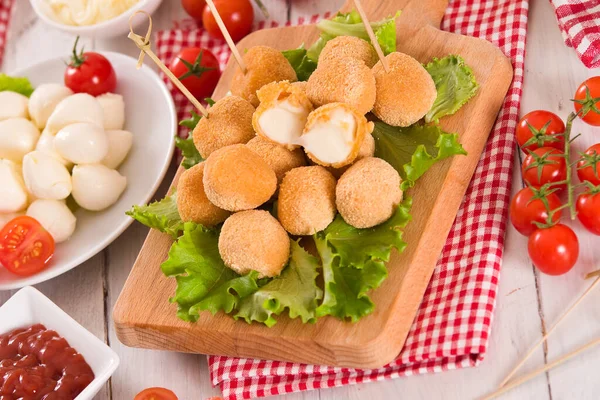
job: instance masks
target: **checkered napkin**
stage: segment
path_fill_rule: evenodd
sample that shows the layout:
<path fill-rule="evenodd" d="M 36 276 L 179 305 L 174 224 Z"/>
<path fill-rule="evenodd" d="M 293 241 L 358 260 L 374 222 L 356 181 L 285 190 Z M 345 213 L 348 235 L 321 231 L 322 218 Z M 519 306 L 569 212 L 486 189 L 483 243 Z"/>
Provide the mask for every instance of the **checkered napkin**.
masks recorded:
<path fill-rule="evenodd" d="M 0 0 L 0 66 L 3 59 L 6 42 L 6 38 L 8 30 L 9 24 L 9 20 L 11 15 L 13 0 Z"/>
<path fill-rule="evenodd" d="M 514 136 L 522 91 L 528 0 L 452 0 L 442 23 L 443 30 L 484 38 L 498 45 L 512 61 L 514 69 L 514 79 L 503 106 L 450 233 L 403 350 L 395 361 L 379 369 L 364 370 L 216 356 L 209 356 L 212 384 L 220 386 L 226 399 L 231 400 L 268 396 L 306 390 L 331 387 L 447 370 L 478 365 L 486 353 L 497 293 L 499 273 L 503 254 L 506 217 L 510 193 L 512 159 L 514 147 Z M 180 27 L 173 30 L 159 32 L 156 42 L 159 56 L 168 62 L 181 47 L 193 45 L 210 48 L 224 65 L 230 55 L 224 43 L 210 39 L 203 30 Z M 181 114 L 187 105 L 181 94 L 172 90 Z M 321 16 L 315 16 L 297 23 L 312 23 Z M 268 22 L 267 26 L 278 26 L 273 22 Z"/>
<path fill-rule="evenodd" d="M 554 7 L 559 26 L 567 46 L 572 47 L 586 67 L 591 68 L 600 67 L 600 0 L 550 0 Z"/>

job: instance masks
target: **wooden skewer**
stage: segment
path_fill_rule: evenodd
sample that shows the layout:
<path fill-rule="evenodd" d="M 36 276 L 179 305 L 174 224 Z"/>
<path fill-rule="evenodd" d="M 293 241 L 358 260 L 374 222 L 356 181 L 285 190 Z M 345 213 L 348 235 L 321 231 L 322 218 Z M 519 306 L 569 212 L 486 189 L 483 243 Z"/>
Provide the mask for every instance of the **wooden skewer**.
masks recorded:
<path fill-rule="evenodd" d="M 142 67 L 145 53 L 146 53 L 187 98 L 200 112 L 204 117 L 208 117 L 208 112 L 194 96 L 189 91 L 181 82 L 164 64 L 151 49 L 150 42 L 150 38 L 152 30 L 152 18 L 148 13 L 142 10 L 137 10 L 129 19 L 130 32 L 127 37 L 132 40 L 141 51 L 138 61 L 137 67 L 138 69 Z M 146 15 L 149 21 L 149 24 L 147 32 L 145 36 L 141 36 L 134 33 L 132 22 L 133 18 L 138 14 L 142 14 Z"/>
<path fill-rule="evenodd" d="M 591 272 L 585 275 L 585 279 L 589 279 L 598 276 L 600 276 L 600 269 Z"/>
<path fill-rule="evenodd" d="M 481 400 L 489 400 L 494 398 L 528 381 L 538 375 L 558 366 L 569 359 L 599 344 L 600 344 L 600 338 L 598 338 L 587 344 L 549 364 L 530 373 L 508 385 L 487 396 L 482 398 Z"/>
<path fill-rule="evenodd" d="M 387 61 L 374 33 L 367 16 L 363 8 L 360 0 L 354 0 L 355 6 L 362 20 L 368 35 L 374 48 L 379 58 L 386 73 L 389 72 L 389 67 Z"/>
<path fill-rule="evenodd" d="M 210 9 L 232 53 L 238 64 L 245 74 L 247 69 L 242 57 L 239 52 L 228 31 L 219 13 L 214 4 L 213 0 L 205 0 Z"/>
<path fill-rule="evenodd" d="M 588 288 L 575 302 L 572 306 L 570 306 L 567 310 L 544 336 L 529 350 L 525 356 L 513 369 L 502 382 L 499 386 L 498 389 L 502 388 L 523 365 L 531 356 L 538 347 L 546 341 L 546 340 L 553 332 L 563 321 L 583 300 L 600 282 L 600 277 L 598 277 Z"/>

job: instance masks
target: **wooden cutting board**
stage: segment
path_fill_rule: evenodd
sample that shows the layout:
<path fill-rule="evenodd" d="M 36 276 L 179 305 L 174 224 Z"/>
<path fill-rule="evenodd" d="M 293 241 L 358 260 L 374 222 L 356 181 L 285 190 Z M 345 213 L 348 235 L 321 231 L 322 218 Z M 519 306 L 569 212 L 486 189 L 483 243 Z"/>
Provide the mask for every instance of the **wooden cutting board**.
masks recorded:
<path fill-rule="evenodd" d="M 403 235 L 408 247 L 403 254 L 394 253 L 388 265 L 390 277 L 370 295 L 376 306 L 374 313 L 353 324 L 332 318 L 322 318 L 315 324 L 305 324 L 282 316 L 272 329 L 255 323 L 250 325 L 222 314 L 202 313 L 197 324 L 186 323 L 176 318 L 176 305 L 167 301 L 175 292 L 175 279 L 164 277 L 159 266 L 166 258 L 173 239 L 156 231 L 150 231 L 114 309 L 114 320 L 119 340 L 127 346 L 186 352 L 280 360 L 317 364 L 363 368 L 379 367 L 393 360 L 402 348 L 459 207 L 512 79 L 511 64 L 498 48 L 484 40 L 443 32 L 438 29 L 448 0 L 363 0 L 364 8 L 373 21 L 389 16 L 401 9 L 403 14 L 397 20 L 398 50 L 411 55 L 422 62 L 452 54 L 460 54 L 472 68 L 480 86 L 478 94 L 454 116 L 442 118 L 442 126 L 446 131 L 459 133 L 461 141 L 469 156 L 457 156 L 435 165 L 408 194 L 413 197 L 413 218 Z M 241 51 L 255 45 L 268 45 L 282 50 L 295 48 L 304 43 L 311 45 L 318 36 L 318 30 L 313 25 L 263 30 L 250 34 L 237 45 Z M 232 59 L 224 72 L 213 97 L 219 100 L 228 90 L 235 66 Z M 351 0 L 342 10 L 352 9 Z"/>

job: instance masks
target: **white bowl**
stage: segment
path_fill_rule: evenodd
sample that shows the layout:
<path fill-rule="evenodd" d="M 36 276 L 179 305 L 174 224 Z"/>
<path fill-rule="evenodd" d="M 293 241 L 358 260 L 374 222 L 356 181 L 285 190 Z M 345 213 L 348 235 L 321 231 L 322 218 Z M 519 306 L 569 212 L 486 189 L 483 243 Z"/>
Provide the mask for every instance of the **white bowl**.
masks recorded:
<path fill-rule="evenodd" d="M 7 290 L 35 284 L 45 281 L 72 269 L 93 256 L 106 247 L 134 221 L 124 213 L 135 204 L 146 204 L 152 197 L 163 179 L 172 158 L 177 121 L 175 107 L 169 91 L 156 73 L 145 65 L 140 71 L 136 69 L 137 60 L 121 54 L 109 52 L 102 52 L 110 61 L 115 69 L 118 82 L 116 92 L 124 96 L 126 121 L 125 129 L 131 131 L 134 137 L 131 151 L 124 163 L 118 168 L 119 172 L 127 178 L 127 188 L 117 202 L 109 208 L 100 212 L 92 212 L 81 209 L 76 212 L 77 224 L 74 234 L 68 241 L 57 244 L 55 253 L 48 268 L 35 275 L 28 277 L 16 276 L 0 267 L 0 290 Z M 15 72 L 10 75 L 29 77 L 34 87 L 44 83 L 62 83 L 65 66 L 63 58 L 55 58 Z"/>
<path fill-rule="evenodd" d="M 15 329 L 28 327 L 35 324 L 42 324 L 47 328 L 55 331 L 61 336 L 66 339 L 68 343 L 84 357 L 94 373 L 95 378 L 74 400 L 91 400 L 108 380 L 119 365 L 119 357 L 111 348 L 83 327 L 40 292 L 32 287 L 25 287 L 19 291 L 0 307 L 0 334 L 5 334 Z"/>
<path fill-rule="evenodd" d="M 124 35 L 129 32 L 129 17 L 138 10 L 142 10 L 152 14 L 161 4 L 162 0 L 141 0 L 131 8 L 118 16 L 112 19 L 94 25 L 84 26 L 76 26 L 63 24 L 52 17 L 51 12 L 44 0 L 30 0 L 32 7 L 40 19 L 57 29 L 76 35 L 87 37 L 100 38 L 107 38 Z M 143 22 L 145 22 L 145 18 L 136 18 L 134 24 L 134 28 Z"/>

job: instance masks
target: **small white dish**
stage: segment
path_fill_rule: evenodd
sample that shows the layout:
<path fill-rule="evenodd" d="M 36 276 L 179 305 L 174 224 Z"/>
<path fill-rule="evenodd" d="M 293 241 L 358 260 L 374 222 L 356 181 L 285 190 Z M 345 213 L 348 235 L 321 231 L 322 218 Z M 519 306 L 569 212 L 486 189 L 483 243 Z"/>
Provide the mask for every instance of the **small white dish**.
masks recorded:
<path fill-rule="evenodd" d="M 102 250 L 121 234 L 134 221 L 124 213 L 135 204 L 145 204 L 150 200 L 162 181 L 171 161 L 174 149 L 174 137 L 177 127 L 177 118 L 174 104 L 170 93 L 158 75 L 146 65 L 140 70 L 136 69 L 137 60 L 128 56 L 111 52 L 101 52 L 112 63 L 117 75 L 117 87 L 116 92 L 124 97 L 125 105 L 125 129 L 133 133 L 133 146 L 124 163 L 118 168 L 119 172 L 127 178 L 127 188 L 115 204 L 102 212 L 93 212 L 80 209 L 76 211 L 77 225 L 72 237 L 65 242 L 57 244 L 54 256 L 49 266 L 39 273 L 29 277 L 19 277 L 0 267 L 0 290 L 8 290 L 36 284 L 60 275 L 81 264 Z M 62 83 L 65 66 L 63 59 L 55 58 L 9 74 L 28 77 L 34 87 L 44 83 Z"/>
<path fill-rule="evenodd" d="M 162 0 L 141 0 L 131 8 L 123 13 L 107 21 L 92 25 L 82 26 L 67 25 L 60 22 L 53 18 L 49 6 L 44 2 L 47 0 L 30 0 L 32 7 L 39 18 L 49 25 L 55 28 L 68 33 L 85 37 L 100 38 L 109 38 L 123 35 L 129 32 L 129 19 L 132 14 L 139 10 L 143 10 L 151 14 L 160 6 Z M 146 20 L 145 18 L 138 18 L 134 23 L 134 28 Z"/>
<path fill-rule="evenodd" d="M 43 324 L 46 328 L 54 330 L 85 358 L 95 375 L 94 379 L 75 400 L 92 400 L 98 392 L 111 376 L 119 365 L 119 357 L 109 346 L 88 331 L 41 293 L 32 287 L 25 287 L 19 291 L 0 307 L 0 334 L 5 334 L 15 329 L 28 327 L 37 324 Z"/>

